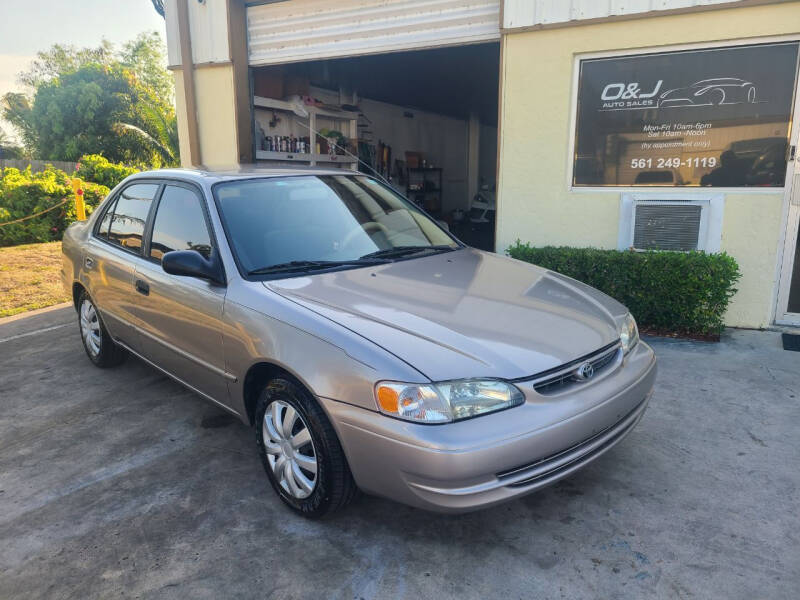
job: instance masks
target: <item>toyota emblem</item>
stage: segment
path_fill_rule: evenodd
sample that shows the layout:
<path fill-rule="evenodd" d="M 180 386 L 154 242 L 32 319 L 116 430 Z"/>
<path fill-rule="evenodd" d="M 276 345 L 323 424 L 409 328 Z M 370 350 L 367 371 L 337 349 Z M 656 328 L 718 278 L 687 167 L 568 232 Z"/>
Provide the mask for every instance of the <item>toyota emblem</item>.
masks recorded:
<path fill-rule="evenodd" d="M 581 364 L 576 370 L 574 374 L 575 378 L 580 381 L 587 381 L 591 379 L 594 375 L 594 368 L 592 364 L 588 362 Z"/>

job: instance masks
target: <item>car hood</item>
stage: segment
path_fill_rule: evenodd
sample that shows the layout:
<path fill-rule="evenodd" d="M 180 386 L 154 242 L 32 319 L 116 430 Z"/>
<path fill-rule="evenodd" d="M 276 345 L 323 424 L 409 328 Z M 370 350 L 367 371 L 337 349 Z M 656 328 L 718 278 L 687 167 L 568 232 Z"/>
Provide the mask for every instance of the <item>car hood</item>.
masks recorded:
<path fill-rule="evenodd" d="M 472 249 L 461 250 L 369 267 L 263 282 L 267 288 L 365 337 L 409 364 L 433 381 L 470 377 L 521 378 L 541 372 L 590 353 L 618 339 L 617 321 L 626 313 L 624 307 L 604 294 L 568 278 L 516 260 Z"/>

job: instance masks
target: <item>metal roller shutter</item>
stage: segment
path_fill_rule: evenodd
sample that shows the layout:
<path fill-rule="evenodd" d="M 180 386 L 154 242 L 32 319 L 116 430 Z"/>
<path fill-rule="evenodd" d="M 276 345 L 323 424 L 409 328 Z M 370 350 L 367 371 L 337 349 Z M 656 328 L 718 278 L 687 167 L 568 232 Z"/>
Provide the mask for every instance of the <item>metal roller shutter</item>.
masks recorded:
<path fill-rule="evenodd" d="M 249 61 L 251 65 L 262 65 L 387 52 L 499 40 L 500 0 L 337 0 L 291 0 L 287 1 L 250 6 L 247 10 Z"/>

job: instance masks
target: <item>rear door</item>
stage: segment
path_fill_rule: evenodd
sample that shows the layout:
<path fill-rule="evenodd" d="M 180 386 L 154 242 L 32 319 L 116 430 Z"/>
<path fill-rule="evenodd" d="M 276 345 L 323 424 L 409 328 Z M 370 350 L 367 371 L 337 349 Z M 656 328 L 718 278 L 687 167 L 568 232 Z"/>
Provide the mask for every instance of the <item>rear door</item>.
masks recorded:
<path fill-rule="evenodd" d="M 155 208 L 148 244 L 145 248 L 145 258 L 136 269 L 133 287 L 138 291 L 137 320 L 140 324 L 141 341 L 144 356 L 191 387 L 218 402 L 228 405 L 227 376 L 225 369 L 222 342 L 222 315 L 226 288 L 202 279 L 168 274 L 161 268 L 161 257 L 171 250 L 193 250 L 207 257 L 217 250 L 201 191 L 190 184 L 169 181 L 165 186 Z"/>
<path fill-rule="evenodd" d="M 83 268 L 89 293 L 93 298 L 107 328 L 112 336 L 138 352 L 139 346 L 136 317 L 138 300 L 134 292 L 134 275 L 137 262 L 142 260 L 143 240 L 148 217 L 160 185 L 156 183 L 133 183 L 119 192 L 109 205 L 89 240 L 83 259 Z"/>

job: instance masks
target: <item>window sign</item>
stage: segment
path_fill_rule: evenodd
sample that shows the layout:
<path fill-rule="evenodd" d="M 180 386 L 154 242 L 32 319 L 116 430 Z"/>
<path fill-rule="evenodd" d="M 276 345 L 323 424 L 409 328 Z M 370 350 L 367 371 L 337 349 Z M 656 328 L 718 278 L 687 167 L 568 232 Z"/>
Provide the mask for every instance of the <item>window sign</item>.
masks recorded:
<path fill-rule="evenodd" d="M 784 186 L 798 57 L 798 42 L 791 42 L 584 60 L 580 64 L 573 180 L 574 186 L 699 186 L 722 187 L 757 186 L 780 187 Z"/>

